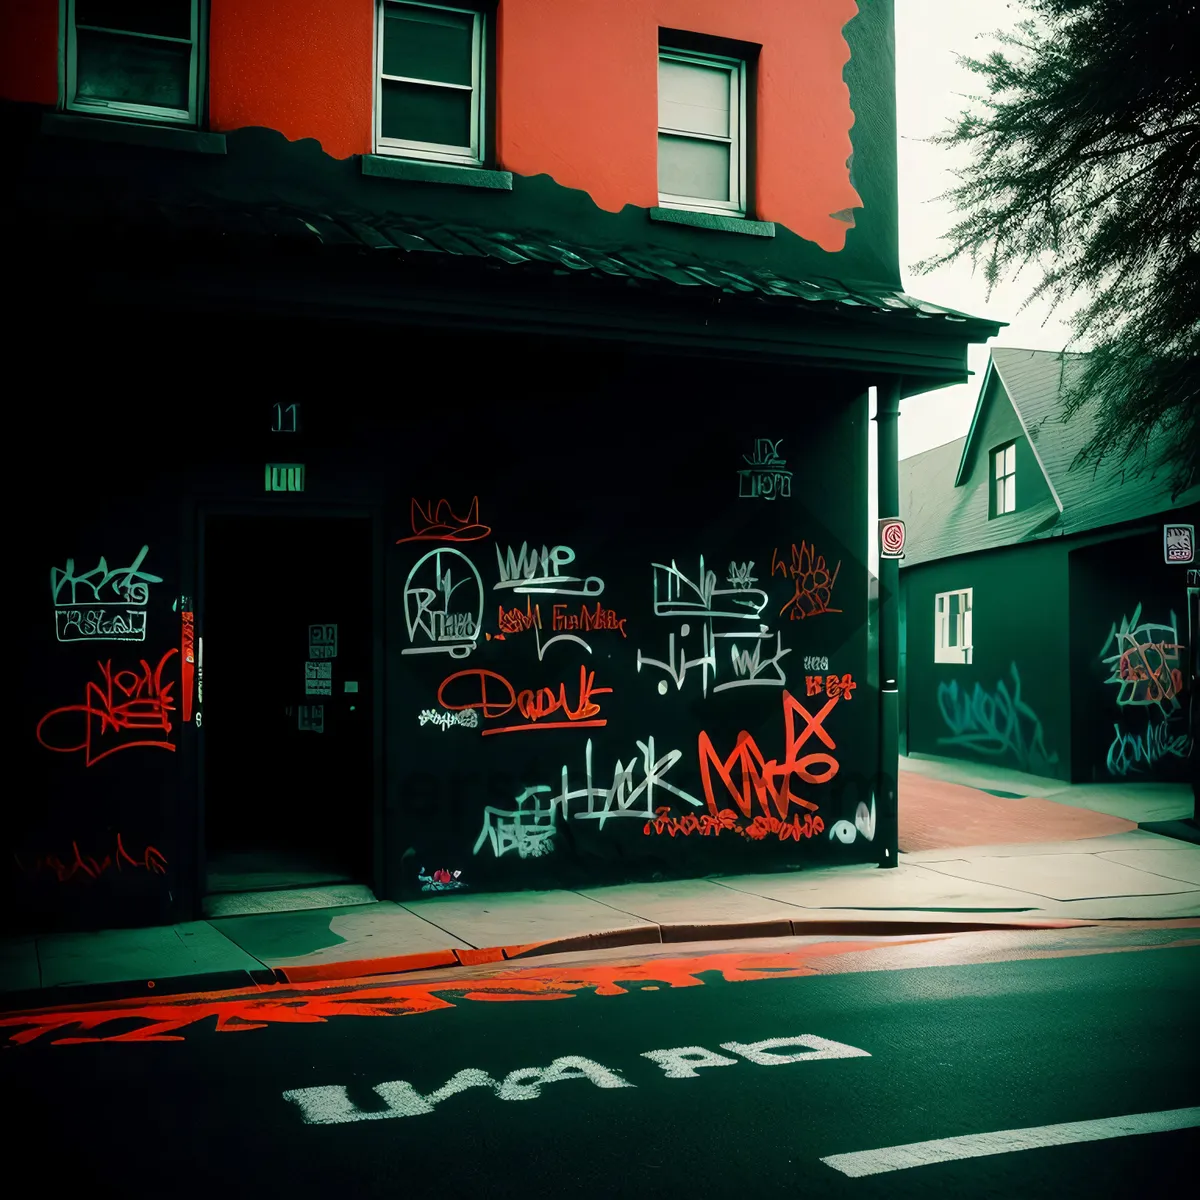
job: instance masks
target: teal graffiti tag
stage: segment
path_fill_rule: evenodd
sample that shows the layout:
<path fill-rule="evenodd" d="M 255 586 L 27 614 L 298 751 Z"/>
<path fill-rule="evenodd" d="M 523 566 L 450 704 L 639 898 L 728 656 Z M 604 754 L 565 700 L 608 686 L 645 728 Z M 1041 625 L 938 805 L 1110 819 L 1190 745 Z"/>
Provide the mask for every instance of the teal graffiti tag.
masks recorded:
<path fill-rule="evenodd" d="M 1138 772 L 1144 767 L 1151 769 L 1158 763 L 1170 756 L 1185 759 L 1192 753 L 1192 738 L 1185 732 L 1172 735 L 1168 719 L 1164 719 L 1156 725 L 1148 720 L 1145 735 L 1123 733 L 1118 725 L 1114 723 L 1114 738 L 1109 748 L 1106 763 L 1108 771 L 1111 775 L 1124 777 L 1131 772 Z"/>
<path fill-rule="evenodd" d="M 972 692 L 961 689 L 956 681 L 938 684 L 938 701 L 940 712 L 951 734 L 938 739 L 939 744 L 963 746 L 978 753 L 1000 757 L 1011 753 L 1022 769 L 1058 763 L 1058 754 L 1046 751 L 1041 722 L 1032 708 L 1022 701 L 1020 677 L 1016 664 L 1012 663 L 1009 667 L 1013 685 L 1011 693 L 1003 680 L 998 681 L 994 692 L 989 693 L 976 683 Z"/>

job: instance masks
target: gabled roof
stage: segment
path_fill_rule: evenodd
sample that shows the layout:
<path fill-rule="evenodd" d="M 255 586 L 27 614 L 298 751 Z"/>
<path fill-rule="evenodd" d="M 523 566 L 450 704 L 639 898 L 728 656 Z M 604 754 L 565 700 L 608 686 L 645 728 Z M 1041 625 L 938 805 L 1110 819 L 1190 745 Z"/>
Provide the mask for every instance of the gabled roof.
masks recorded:
<path fill-rule="evenodd" d="M 993 346 L 968 436 L 900 461 L 900 510 L 908 526 L 904 566 L 1054 536 L 1075 534 L 1140 519 L 1187 505 L 1197 499 L 1198 488 L 1171 501 L 1168 472 L 1148 470 L 1138 476 L 1114 458 L 1093 467 L 1068 468 L 1095 431 L 1100 405 L 1092 399 L 1067 423 L 1061 417 L 1063 391 L 1082 368 L 1085 356 Z M 989 519 L 988 473 L 971 470 L 986 404 L 1002 401 L 1007 395 L 1049 488 L 1049 498 L 1032 507 L 999 519 Z"/>

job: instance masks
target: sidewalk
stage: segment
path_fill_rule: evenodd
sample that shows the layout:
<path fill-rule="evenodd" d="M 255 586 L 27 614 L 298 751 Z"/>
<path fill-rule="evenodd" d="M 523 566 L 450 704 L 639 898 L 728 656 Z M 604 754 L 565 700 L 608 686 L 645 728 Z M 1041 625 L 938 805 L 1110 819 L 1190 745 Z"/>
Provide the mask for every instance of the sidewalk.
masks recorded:
<path fill-rule="evenodd" d="M 578 949 L 755 937 L 958 931 L 989 928 L 1050 927 L 1115 919 L 1168 919 L 1200 916 L 1200 848 L 1136 828 L 1130 803 L 1174 812 L 1181 800 L 1168 792 L 1108 797 L 1119 813 L 1099 812 L 1080 803 L 1078 793 L 1057 781 L 1054 801 L 1034 790 L 1018 792 L 1013 772 L 991 772 L 979 783 L 1005 795 L 997 796 L 923 771 L 901 777 L 901 849 L 899 866 L 886 870 L 867 865 L 566 891 L 451 895 L 400 904 L 386 901 L 221 918 L 157 928 L 33 936 L 0 942 L 0 1004 L 8 1009 L 292 982 L 308 982 L 498 961 Z M 954 837 L 990 838 L 966 849 Z"/>

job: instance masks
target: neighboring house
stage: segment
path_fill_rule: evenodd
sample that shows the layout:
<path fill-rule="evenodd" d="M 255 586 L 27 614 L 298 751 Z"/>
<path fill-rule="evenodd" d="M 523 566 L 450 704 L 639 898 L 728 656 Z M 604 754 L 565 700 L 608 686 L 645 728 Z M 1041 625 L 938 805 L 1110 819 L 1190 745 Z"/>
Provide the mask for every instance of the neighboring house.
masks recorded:
<path fill-rule="evenodd" d="M 212 892 L 347 879 L 392 899 L 459 890 L 565 886 L 881 859 L 879 693 L 872 684 L 867 533 L 868 389 L 910 395 L 967 379 L 967 349 L 998 326 L 904 295 L 898 269 L 892 0 L 458 0 L 443 5 L 392 0 L 160 0 L 150 5 L 46 0 L 2 7 L 0 37 L 11 425 L 23 490 L 9 570 L 20 611 L 13 776 L 24 781 L 3 833 L 11 921 L 75 925 L 195 918 Z"/>
<path fill-rule="evenodd" d="M 1061 419 L 1061 389 L 1082 366 L 1083 356 L 993 347 L 968 436 L 901 461 L 901 507 L 909 536 L 901 573 L 903 623 L 902 724 L 908 752 L 964 757 L 1071 781 L 1188 779 L 1192 750 L 1188 712 L 1188 641 L 1196 636 L 1195 593 L 1190 588 L 1186 546 L 1194 550 L 1197 488 L 1172 501 L 1163 471 L 1138 475 L 1110 463 L 1069 469 L 1095 428 L 1096 404 L 1090 401 L 1069 423 Z M 1166 530 L 1173 527 L 1172 544 L 1182 547 L 1167 563 Z"/>

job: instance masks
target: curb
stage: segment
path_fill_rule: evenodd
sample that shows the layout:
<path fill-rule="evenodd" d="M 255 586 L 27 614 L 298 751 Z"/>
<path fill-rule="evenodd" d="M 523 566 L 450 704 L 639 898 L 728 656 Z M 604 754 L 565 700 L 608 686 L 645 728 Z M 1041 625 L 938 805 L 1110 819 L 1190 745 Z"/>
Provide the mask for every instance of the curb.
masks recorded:
<path fill-rule="evenodd" d="M 10 1013 L 144 998 L 147 1002 L 201 993 L 269 989 L 277 985 L 335 983 L 353 979 L 404 974 L 443 967 L 474 966 L 562 953 L 657 944 L 682 944 L 687 942 L 804 936 L 910 936 L 995 931 L 1022 931 L 1070 928 L 1101 923 L 1082 919 L 1031 919 L 1026 921 L 835 919 L 788 920 L 775 918 L 756 922 L 651 925 L 563 937 L 540 942 L 481 948 L 461 948 L 412 954 L 194 974 L 157 980 L 128 980 L 103 983 L 63 985 L 0 994 L 0 1012 Z"/>

